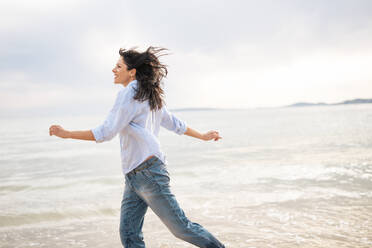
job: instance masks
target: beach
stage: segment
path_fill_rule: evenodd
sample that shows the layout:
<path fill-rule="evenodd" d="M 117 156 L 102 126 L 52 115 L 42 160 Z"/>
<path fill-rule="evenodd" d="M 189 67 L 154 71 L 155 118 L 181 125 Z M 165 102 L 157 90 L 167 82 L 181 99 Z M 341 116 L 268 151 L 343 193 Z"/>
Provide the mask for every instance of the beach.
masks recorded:
<path fill-rule="evenodd" d="M 223 140 L 207 142 L 175 134 L 162 128 L 159 138 L 167 158 L 172 190 L 189 219 L 204 226 L 228 247 L 237 248 L 270 247 L 351 247 L 366 248 L 372 245 L 372 104 L 256 109 L 205 110 L 176 111 L 172 113 L 199 131 L 218 130 Z M 99 144 L 87 141 L 64 140 L 49 136 L 48 129 L 51 124 L 59 124 L 70 130 L 84 130 L 98 126 L 104 119 L 104 114 L 84 116 L 24 117 L 1 118 L 0 137 L 0 247 L 121 247 L 119 236 L 119 214 L 124 185 L 124 177 L 121 171 L 119 142 L 117 137 L 110 142 Z M 149 209 L 146 215 L 143 231 L 147 247 L 171 248 L 176 247 L 196 247 L 174 237 L 153 212 Z"/>

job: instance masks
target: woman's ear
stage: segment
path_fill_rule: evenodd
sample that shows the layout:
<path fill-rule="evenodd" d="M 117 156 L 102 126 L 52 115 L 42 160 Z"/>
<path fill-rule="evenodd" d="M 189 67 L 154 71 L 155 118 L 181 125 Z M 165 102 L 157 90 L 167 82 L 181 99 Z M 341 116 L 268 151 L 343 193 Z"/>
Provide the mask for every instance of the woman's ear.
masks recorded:
<path fill-rule="evenodd" d="M 130 70 L 130 75 L 134 77 L 136 76 L 136 69 L 134 68 Z"/>

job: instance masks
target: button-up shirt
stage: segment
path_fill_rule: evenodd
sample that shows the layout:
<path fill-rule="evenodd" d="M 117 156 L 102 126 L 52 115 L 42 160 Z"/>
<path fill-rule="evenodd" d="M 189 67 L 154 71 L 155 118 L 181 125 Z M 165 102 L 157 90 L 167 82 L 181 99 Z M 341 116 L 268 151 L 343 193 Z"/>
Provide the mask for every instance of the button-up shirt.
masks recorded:
<path fill-rule="evenodd" d="M 133 99 L 135 93 L 135 89 L 138 87 L 137 80 L 133 80 L 123 89 L 118 92 L 114 105 L 103 123 L 99 126 L 91 130 L 97 143 L 99 143 L 110 140 L 119 133 L 121 152 L 122 171 L 125 174 L 136 168 L 140 164 L 149 156 L 154 155 L 158 157 L 163 163 L 167 164 L 165 155 L 161 150 L 160 144 L 158 138 L 159 131 L 161 126 L 180 135 L 186 132 L 187 126 L 185 122 L 179 119 L 170 112 L 168 110 L 165 105 L 159 110 L 155 110 L 151 111 L 148 100 L 142 102 Z"/>

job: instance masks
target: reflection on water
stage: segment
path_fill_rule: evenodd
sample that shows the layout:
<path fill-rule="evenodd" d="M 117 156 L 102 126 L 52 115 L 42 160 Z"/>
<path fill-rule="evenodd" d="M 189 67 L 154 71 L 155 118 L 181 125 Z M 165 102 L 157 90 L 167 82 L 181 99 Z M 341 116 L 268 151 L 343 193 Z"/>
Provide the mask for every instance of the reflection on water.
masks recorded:
<path fill-rule="evenodd" d="M 160 139 L 167 156 L 172 188 L 180 204 L 190 219 L 203 225 L 229 247 L 372 247 L 372 105 L 342 106 L 253 110 L 174 112 L 178 116 L 188 122 L 193 128 L 205 131 L 209 129 L 218 129 L 224 139 L 217 142 L 205 142 L 173 134 L 163 129 Z M 47 130 L 53 119 L 42 118 L 30 120 L 1 120 L 0 138 L 0 247 L 120 247 L 118 230 L 119 222 L 119 210 L 124 182 L 121 172 L 118 140 L 102 144 L 72 140 L 63 140 L 48 136 Z M 173 237 L 150 209 L 146 216 L 144 227 L 145 241 L 149 247 L 195 247 Z M 63 125 L 73 127 L 93 127 L 101 121 L 101 117 L 83 117 L 65 118 Z"/>

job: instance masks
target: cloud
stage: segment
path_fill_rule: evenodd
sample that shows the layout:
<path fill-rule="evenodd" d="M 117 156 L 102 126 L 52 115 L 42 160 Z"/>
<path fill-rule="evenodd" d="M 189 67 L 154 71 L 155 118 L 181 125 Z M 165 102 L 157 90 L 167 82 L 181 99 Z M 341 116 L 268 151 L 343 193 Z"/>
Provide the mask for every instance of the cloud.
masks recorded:
<path fill-rule="evenodd" d="M 81 96 L 87 97 L 87 102 L 97 102 L 101 91 L 111 97 L 112 67 L 118 57 L 118 48 L 137 45 L 143 48 L 151 45 L 168 47 L 173 54 L 163 59 L 169 66 L 170 72 L 166 84 L 167 101 L 171 107 L 244 107 L 285 105 L 297 101 L 332 101 L 355 97 L 368 97 L 366 92 L 371 92 L 370 84 L 372 77 L 368 65 L 371 61 L 372 25 L 372 1 L 236 1 L 141 1 L 88 1 L 84 0 L 19 1 L 2 1 L 0 8 L 0 35 L 5 38 L 0 40 L 0 92 L 2 111 L 13 108 L 18 110 L 49 105 L 84 104 Z M 23 105 L 20 99 L 35 98 L 34 105 Z M 59 97 L 52 92 L 62 92 L 70 97 L 67 104 L 65 97 Z M 8 86 L 13 84 L 18 84 L 22 91 Z"/>

